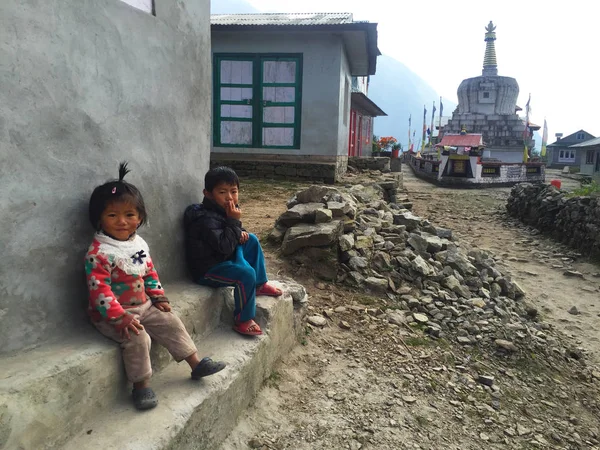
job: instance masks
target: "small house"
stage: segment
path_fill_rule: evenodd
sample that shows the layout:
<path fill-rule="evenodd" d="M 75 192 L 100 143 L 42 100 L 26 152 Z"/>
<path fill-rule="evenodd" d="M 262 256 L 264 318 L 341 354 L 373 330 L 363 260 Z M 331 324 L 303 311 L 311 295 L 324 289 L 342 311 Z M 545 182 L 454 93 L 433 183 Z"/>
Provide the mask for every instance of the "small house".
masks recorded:
<path fill-rule="evenodd" d="M 551 168 L 562 168 L 566 166 L 575 167 L 580 167 L 585 160 L 585 153 L 587 152 L 580 147 L 574 147 L 596 137 L 583 130 L 580 130 L 563 138 L 561 134 L 557 135 L 557 141 L 547 146 L 547 166 Z"/>
<path fill-rule="evenodd" d="M 357 117 L 372 117 L 382 112 L 361 92 L 353 97 L 352 85 L 375 73 L 378 54 L 376 23 L 355 22 L 349 13 L 324 13 L 320 14 L 232 14 L 211 16 L 213 67 L 213 122 L 211 165 L 227 164 L 243 175 L 254 175 L 268 177 L 303 178 L 332 183 L 346 171 L 351 138 L 367 134 L 371 142 L 372 120 L 367 124 Z M 350 115 L 353 103 L 357 114 Z"/>

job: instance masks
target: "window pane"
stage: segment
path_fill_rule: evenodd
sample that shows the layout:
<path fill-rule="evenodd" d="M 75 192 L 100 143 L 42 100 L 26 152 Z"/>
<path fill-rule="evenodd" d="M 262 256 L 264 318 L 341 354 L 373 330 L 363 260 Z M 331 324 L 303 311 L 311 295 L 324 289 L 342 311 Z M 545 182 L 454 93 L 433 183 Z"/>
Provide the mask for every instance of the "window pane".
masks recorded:
<path fill-rule="evenodd" d="M 263 87 L 263 99 L 267 101 L 276 102 L 295 102 L 295 88 L 291 87 Z"/>
<path fill-rule="evenodd" d="M 294 128 L 263 128 L 263 145 L 268 146 L 293 146 L 294 142 Z"/>
<path fill-rule="evenodd" d="M 229 144 L 252 145 L 252 122 L 224 121 L 222 121 L 220 126 L 221 136 L 221 144 Z"/>
<path fill-rule="evenodd" d="M 221 100 L 239 101 L 252 99 L 252 94 L 253 92 L 251 88 L 237 88 L 221 87 Z"/>
<path fill-rule="evenodd" d="M 153 5 L 153 0 L 122 0 L 123 2 L 132 6 L 148 13 L 152 13 Z"/>
<path fill-rule="evenodd" d="M 227 117 L 242 118 L 252 118 L 252 106 L 240 105 L 221 105 L 221 117 L 223 118 Z"/>
<path fill-rule="evenodd" d="M 263 121 L 267 123 L 289 123 L 293 124 L 295 116 L 295 107 L 266 107 L 263 111 Z"/>
<path fill-rule="evenodd" d="M 252 84 L 252 61 L 241 61 L 221 60 L 221 78 L 220 80 L 221 84 Z"/>
<path fill-rule="evenodd" d="M 294 83 L 295 81 L 296 61 L 264 61 L 263 66 L 263 82 L 268 83 Z"/>

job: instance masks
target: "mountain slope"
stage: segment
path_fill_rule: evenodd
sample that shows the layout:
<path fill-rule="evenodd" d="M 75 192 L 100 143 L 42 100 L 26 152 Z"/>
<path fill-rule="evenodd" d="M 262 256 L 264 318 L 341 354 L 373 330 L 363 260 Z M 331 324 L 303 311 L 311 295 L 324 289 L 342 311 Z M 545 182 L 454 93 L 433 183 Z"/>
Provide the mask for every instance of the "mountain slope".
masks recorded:
<path fill-rule="evenodd" d="M 376 75 L 371 78 L 369 89 L 369 96 L 388 116 L 375 118 L 375 133 L 379 136 L 395 136 L 402 144 L 405 149 L 408 139 L 408 116 L 412 114 L 412 130 L 417 130 L 415 137 L 418 142 L 422 133 L 423 119 L 423 105 L 427 107 L 427 127 L 430 127 L 431 119 L 432 101 L 436 102 L 436 114 L 435 123 L 438 124 L 440 108 L 439 96 L 433 88 L 401 62 L 387 55 L 383 55 L 378 58 Z M 444 116 L 450 116 L 457 104 L 443 98 Z"/>

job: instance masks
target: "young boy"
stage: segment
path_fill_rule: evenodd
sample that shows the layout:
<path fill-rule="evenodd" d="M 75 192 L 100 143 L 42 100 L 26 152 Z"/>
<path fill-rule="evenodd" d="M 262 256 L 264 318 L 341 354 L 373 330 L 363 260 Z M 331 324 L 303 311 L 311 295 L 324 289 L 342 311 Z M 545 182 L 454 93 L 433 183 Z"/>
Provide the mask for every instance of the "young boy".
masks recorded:
<path fill-rule="evenodd" d="M 202 204 L 194 204 L 187 207 L 184 216 L 187 264 L 196 283 L 213 287 L 233 286 L 235 302 L 234 319 L 234 330 L 245 335 L 261 335 L 262 331 L 259 325 L 254 321 L 256 305 L 255 300 L 256 295 L 280 296 L 282 291 L 268 283 L 262 249 L 256 236 L 248 233 L 242 228 L 241 218 L 242 212 L 238 204 L 239 179 L 235 171 L 227 167 L 218 167 L 206 172 L 205 180 L 204 198 Z"/>

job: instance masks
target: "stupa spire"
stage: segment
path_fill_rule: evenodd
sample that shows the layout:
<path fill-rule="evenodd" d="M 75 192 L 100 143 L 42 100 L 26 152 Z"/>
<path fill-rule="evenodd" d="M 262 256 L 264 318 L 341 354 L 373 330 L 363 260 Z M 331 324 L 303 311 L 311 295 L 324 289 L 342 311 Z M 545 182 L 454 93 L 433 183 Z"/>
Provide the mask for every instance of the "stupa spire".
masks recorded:
<path fill-rule="evenodd" d="M 486 44 L 486 48 L 483 66 L 482 76 L 496 76 L 498 75 L 495 45 L 496 35 L 495 30 L 496 28 L 493 24 L 491 20 L 486 28 L 485 40 Z"/>

